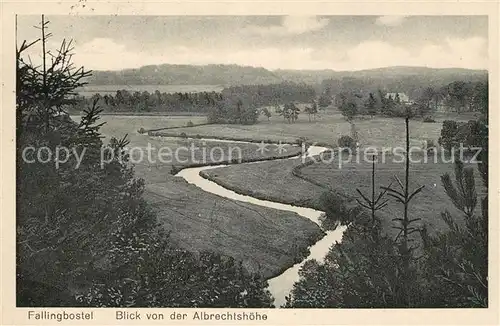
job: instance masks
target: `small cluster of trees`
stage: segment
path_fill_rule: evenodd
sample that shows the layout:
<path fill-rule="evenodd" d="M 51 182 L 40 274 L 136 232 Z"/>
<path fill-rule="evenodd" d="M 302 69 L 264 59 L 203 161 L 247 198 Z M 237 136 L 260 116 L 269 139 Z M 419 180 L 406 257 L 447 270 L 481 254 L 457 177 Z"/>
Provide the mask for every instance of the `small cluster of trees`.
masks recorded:
<path fill-rule="evenodd" d="M 288 121 L 288 123 L 291 123 L 296 122 L 300 113 L 300 109 L 297 107 L 295 103 L 291 102 L 290 103 L 286 103 L 283 107 L 283 108 L 279 107 L 276 109 L 276 113 L 280 116 L 282 116 L 284 120 Z"/>
<path fill-rule="evenodd" d="M 429 115 L 437 111 L 441 108 L 446 111 L 453 111 L 458 113 L 467 112 L 479 112 L 484 114 L 483 110 L 488 104 L 488 81 L 471 82 L 455 81 L 442 87 L 427 87 L 419 90 L 416 99 L 417 110 L 420 115 Z"/>
<path fill-rule="evenodd" d="M 316 102 L 314 100 L 311 106 L 306 106 L 304 110 L 305 113 L 309 115 L 308 116 L 309 121 L 311 121 L 311 117 L 315 120 L 318 113 L 318 106 Z"/>
<path fill-rule="evenodd" d="M 301 111 L 299 107 L 293 102 L 289 102 L 284 105 L 285 106 L 277 105 L 274 106 L 274 111 L 278 116 L 282 116 L 284 121 L 287 121 L 288 123 L 292 123 L 297 121 Z M 307 106 L 302 111 L 307 114 L 309 122 L 316 119 L 316 115 L 319 113 L 318 108 L 318 104 L 313 100 L 311 104 Z M 264 116 L 269 120 L 272 115 L 269 107 L 265 107 L 260 110 L 260 113 Z"/>
<path fill-rule="evenodd" d="M 246 85 L 229 87 L 222 90 L 222 95 L 224 98 L 235 99 L 239 99 L 244 103 L 250 103 L 257 107 L 281 105 L 292 102 L 309 103 L 315 99 L 316 93 L 313 87 L 309 85 L 289 82 L 278 83 L 280 84 L 256 85 Z"/>
<path fill-rule="evenodd" d="M 371 92 L 366 95 L 361 92 L 342 92 L 336 98 L 336 104 L 339 109 L 347 120 L 351 120 L 357 115 L 368 115 L 372 116 L 379 115 L 391 117 L 405 117 L 409 114 L 413 117 L 429 118 L 442 107 L 449 111 L 462 112 L 480 112 L 487 105 L 488 99 L 488 82 L 482 82 L 468 83 L 461 81 L 457 81 L 440 88 L 436 88 L 428 87 L 418 90 L 414 101 L 405 102 L 400 97 L 398 92 L 393 96 L 386 96 L 384 92 L 380 89 L 375 93 Z"/>
<path fill-rule="evenodd" d="M 221 124 L 241 124 L 246 125 L 250 124 L 254 124 L 258 121 L 259 111 L 252 105 L 245 104 L 239 99 L 234 102 L 229 100 L 221 101 L 217 102 L 215 106 L 208 112 L 207 119 L 208 123 Z"/>
<path fill-rule="evenodd" d="M 472 82 L 456 81 L 448 85 L 441 89 L 433 89 L 433 97 L 436 103 L 440 98 L 444 98 L 444 105 L 448 108 L 459 113 L 464 112 L 478 112 L 487 105 L 488 99 L 488 81 L 480 82 Z"/>
<path fill-rule="evenodd" d="M 381 89 L 376 93 L 368 93 L 367 98 L 360 93 L 356 93 L 348 92 L 339 94 L 336 99 L 336 104 L 341 112 L 348 121 L 352 121 L 355 116 L 360 115 L 365 115 L 374 116 L 379 115 L 391 117 L 406 117 L 408 110 L 408 106 L 409 104 L 402 101 L 398 93 L 394 95 L 385 96 Z"/>

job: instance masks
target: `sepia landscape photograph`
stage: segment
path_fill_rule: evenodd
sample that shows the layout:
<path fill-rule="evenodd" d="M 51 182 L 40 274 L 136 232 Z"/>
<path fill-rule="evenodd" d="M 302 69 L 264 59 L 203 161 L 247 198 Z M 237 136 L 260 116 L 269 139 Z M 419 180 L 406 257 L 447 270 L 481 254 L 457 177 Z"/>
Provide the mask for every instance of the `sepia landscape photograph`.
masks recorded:
<path fill-rule="evenodd" d="M 24 307 L 335 308 L 488 308 L 488 16 L 275 16 L 17 15 L 16 24 L 16 307 Z"/>

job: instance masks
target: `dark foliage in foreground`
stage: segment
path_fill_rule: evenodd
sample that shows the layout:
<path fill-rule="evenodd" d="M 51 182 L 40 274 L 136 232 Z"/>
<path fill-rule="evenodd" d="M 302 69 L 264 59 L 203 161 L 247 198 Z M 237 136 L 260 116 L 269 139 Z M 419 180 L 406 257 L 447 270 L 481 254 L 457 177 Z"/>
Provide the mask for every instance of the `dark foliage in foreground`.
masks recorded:
<path fill-rule="evenodd" d="M 17 306 L 111 306 L 115 307 L 134 306 L 270 307 L 272 302 L 265 282 L 257 275 L 251 275 L 238 262 L 215 253 L 196 254 L 171 246 L 166 235 L 159 232 L 155 215 L 143 198 L 144 181 L 136 178 L 126 155 L 118 159 L 127 143 L 126 138 L 114 139 L 105 147 L 101 140 L 99 119 L 100 109 L 95 101 L 84 113 L 80 123 L 73 122 L 63 111 L 71 104 L 75 87 L 83 85 L 83 78 L 89 74 L 81 68 L 75 70 L 70 61 L 71 47 L 65 43 L 53 58 L 51 66 L 36 67 L 22 59 L 22 52 L 36 43 L 24 44 L 18 49 L 17 70 L 17 149 L 16 153 L 17 235 Z M 30 146 L 36 149 L 45 147 L 55 154 L 58 148 L 67 147 L 71 152 L 60 154 L 68 160 L 58 166 L 52 161 L 43 164 L 32 152 L 24 150 Z M 42 19 L 42 45 L 46 42 L 45 30 L 46 24 Z M 104 147 L 104 161 L 99 157 Z M 78 166 L 78 157 L 83 157 Z"/>
<path fill-rule="evenodd" d="M 78 301 L 88 306 L 107 307 L 126 307 L 130 306 L 147 307 L 272 307 L 272 302 L 268 293 L 265 289 L 266 283 L 259 276 L 249 274 L 243 267 L 241 263 L 231 258 L 208 252 L 196 254 L 177 248 L 172 247 L 165 241 L 166 235 L 159 236 L 141 235 L 136 234 L 131 237 L 119 237 L 110 247 L 111 257 L 110 262 L 112 269 L 105 277 L 95 281 L 88 291 L 78 296 Z"/>

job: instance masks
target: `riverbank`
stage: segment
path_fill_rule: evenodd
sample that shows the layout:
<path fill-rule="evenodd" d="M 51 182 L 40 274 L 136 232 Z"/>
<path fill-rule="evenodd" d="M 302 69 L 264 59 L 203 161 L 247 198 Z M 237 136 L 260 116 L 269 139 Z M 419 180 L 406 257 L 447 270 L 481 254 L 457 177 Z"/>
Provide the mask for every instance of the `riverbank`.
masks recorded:
<path fill-rule="evenodd" d="M 289 159 L 257 163 L 250 165 L 236 165 L 225 168 L 220 168 L 202 171 L 201 175 L 206 178 L 225 188 L 229 189 L 237 193 L 265 200 L 302 207 L 307 207 L 319 210 L 323 209 L 319 202 L 319 198 L 326 189 L 303 179 L 296 177 L 293 173 L 294 169 L 302 164 L 302 159 Z M 287 190 L 283 192 L 283 185 Z"/>
<path fill-rule="evenodd" d="M 296 213 L 320 226 L 321 224 L 321 218 L 324 212 L 305 207 L 299 207 L 260 199 L 250 196 L 239 194 L 231 190 L 225 188 L 203 177 L 200 173 L 214 169 L 220 169 L 222 166 L 204 166 L 204 167 L 185 169 L 176 175 L 183 178 L 190 183 L 194 184 L 204 191 L 240 202 L 254 204 L 265 207 L 274 208 L 284 211 L 291 211 Z M 337 227 L 335 230 L 324 232 L 324 236 L 315 243 L 311 245 L 309 255 L 300 260 L 295 261 L 295 264 L 286 267 L 275 277 L 269 278 L 269 289 L 275 299 L 275 305 L 279 307 L 283 306 L 286 302 L 285 298 L 291 290 L 295 282 L 299 280 L 299 272 L 301 268 L 307 260 L 314 259 L 319 261 L 323 260 L 332 243 L 337 241 L 341 241 L 345 227 Z M 299 157 L 304 158 L 319 154 L 327 149 L 313 146 L 309 148 L 307 153 L 303 153 Z M 252 163 L 242 164 L 243 165 L 252 165 Z"/>
<path fill-rule="evenodd" d="M 146 184 L 145 198 L 154 207 L 160 223 L 170 234 L 171 241 L 188 250 L 196 252 L 208 250 L 222 253 L 241 261 L 249 271 L 259 273 L 267 279 L 278 275 L 294 264 L 304 259 L 309 253 L 308 248 L 324 236 L 323 232 L 316 224 L 297 214 L 289 211 L 283 211 L 228 199 L 206 192 L 178 177 L 173 177 L 166 183 Z"/>
<path fill-rule="evenodd" d="M 274 209 L 236 201 L 208 193 L 172 174 L 189 167 L 211 165 L 221 165 L 221 160 L 214 161 L 201 150 L 192 155 L 187 152 L 181 152 L 179 159 L 167 164 L 155 164 L 147 162 L 135 165 L 136 176 L 145 179 L 145 198 L 154 207 L 159 221 L 174 243 L 190 251 L 199 252 L 206 250 L 218 252 L 241 261 L 249 271 L 261 273 L 265 278 L 274 277 L 296 263 L 301 261 L 309 255 L 308 248 L 324 236 L 324 232 L 313 222 L 293 212 Z M 174 149 L 181 147 L 188 148 L 192 146 L 206 149 L 205 153 L 209 153 L 214 148 L 219 148 L 226 158 L 231 148 L 238 147 L 241 151 L 243 161 L 268 160 L 301 154 L 301 147 L 285 145 L 286 152 L 279 154 L 277 145 L 269 145 L 266 152 L 257 151 L 259 144 L 251 143 L 226 142 L 213 140 L 158 137 L 150 137 L 146 135 L 133 135 L 131 146 L 143 146 L 149 142 L 155 147 L 168 146 Z"/>

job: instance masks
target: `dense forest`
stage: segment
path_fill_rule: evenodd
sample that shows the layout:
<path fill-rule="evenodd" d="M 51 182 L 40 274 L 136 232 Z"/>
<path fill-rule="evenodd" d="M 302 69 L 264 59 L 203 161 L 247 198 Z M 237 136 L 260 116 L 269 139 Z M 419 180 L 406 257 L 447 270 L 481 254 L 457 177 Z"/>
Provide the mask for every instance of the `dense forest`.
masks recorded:
<path fill-rule="evenodd" d="M 276 105 L 282 105 L 289 102 L 301 102 L 305 103 L 313 101 L 316 95 L 314 89 L 310 86 L 304 84 L 286 83 L 278 83 L 280 84 L 258 85 L 251 85 L 237 86 L 226 88 L 220 93 L 214 92 L 168 93 L 156 91 L 152 93 L 146 91 L 142 92 L 130 92 L 126 90 L 118 90 L 114 96 L 107 95 L 96 94 L 89 98 L 81 97 L 76 98 L 82 109 L 97 100 L 99 105 L 106 111 L 111 112 L 200 112 L 207 113 L 219 103 L 234 104 L 240 102 L 247 106 L 251 105 L 257 107 Z"/>
<path fill-rule="evenodd" d="M 181 93 L 169 93 L 156 91 L 152 93 L 146 91 L 142 92 L 130 92 L 126 90 L 118 90 L 114 96 L 106 94 L 103 96 L 100 94 L 96 94 L 89 98 L 81 97 L 77 97 L 78 109 L 83 109 L 95 101 L 100 105 L 105 112 L 141 112 L 145 113 L 150 112 L 187 112 L 185 113 L 196 112 L 207 113 L 219 102 L 223 100 L 222 93 L 213 92 Z"/>
<path fill-rule="evenodd" d="M 194 85 L 206 84 L 207 85 L 229 85 L 252 84 L 263 84 L 278 83 L 282 81 L 281 78 L 272 72 L 263 68 L 249 67 L 234 65 L 213 64 L 204 66 L 186 65 L 176 65 L 165 64 L 161 65 L 155 65 L 145 66 L 135 69 L 126 69 L 118 72 L 112 71 L 95 71 L 88 81 L 92 85 L 123 85 L 127 84 L 136 85 L 163 85 L 167 84 Z"/>

